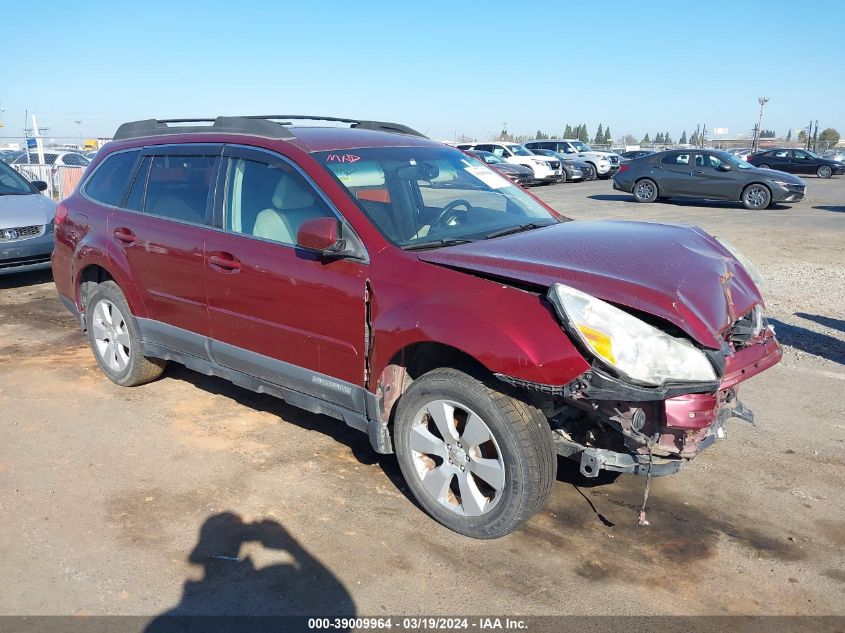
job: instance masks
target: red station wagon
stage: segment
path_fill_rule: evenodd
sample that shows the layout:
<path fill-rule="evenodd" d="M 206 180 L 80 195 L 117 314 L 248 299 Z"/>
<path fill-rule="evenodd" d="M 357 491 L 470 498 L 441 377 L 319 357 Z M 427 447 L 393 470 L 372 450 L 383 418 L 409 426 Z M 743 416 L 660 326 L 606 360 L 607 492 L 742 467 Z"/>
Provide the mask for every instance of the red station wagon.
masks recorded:
<path fill-rule="evenodd" d="M 395 453 L 411 491 L 434 519 L 465 535 L 491 539 L 511 532 L 544 506 L 556 476 L 557 454 L 576 460 L 584 477 L 595 477 L 603 470 L 651 476 L 673 473 L 723 434 L 727 418 L 754 419 L 737 398 L 738 383 L 778 363 L 782 352 L 764 315 L 755 269 L 728 245 L 697 228 L 636 222 L 568 220 L 479 161 L 399 124 L 285 115 L 170 121 L 147 120 L 122 125 L 109 145 L 100 151 L 77 190 L 57 207 L 53 273 L 60 298 L 83 325 L 100 368 L 115 383 L 131 387 L 156 379 L 170 360 L 343 422 L 368 434 L 375 452 Z"/>

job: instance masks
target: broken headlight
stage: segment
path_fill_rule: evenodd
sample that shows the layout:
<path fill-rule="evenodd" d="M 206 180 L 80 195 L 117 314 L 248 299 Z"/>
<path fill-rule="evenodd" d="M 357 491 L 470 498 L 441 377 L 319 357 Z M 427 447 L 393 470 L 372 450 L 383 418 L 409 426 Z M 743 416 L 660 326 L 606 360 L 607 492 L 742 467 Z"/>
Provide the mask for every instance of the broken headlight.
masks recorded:
<path fill-rule="evenodd" d="M 704 353 L 687 340 L 671 336 L 620 309 L 590 295 L 561 284 L 554 284 L 547 295 L 562 319 L 596 358 L 612 367 L 621 374 L 637 382 L 656 386 L 668 381 L 699 382 L 716 380 L 717 376 L 712 365 Z"/>

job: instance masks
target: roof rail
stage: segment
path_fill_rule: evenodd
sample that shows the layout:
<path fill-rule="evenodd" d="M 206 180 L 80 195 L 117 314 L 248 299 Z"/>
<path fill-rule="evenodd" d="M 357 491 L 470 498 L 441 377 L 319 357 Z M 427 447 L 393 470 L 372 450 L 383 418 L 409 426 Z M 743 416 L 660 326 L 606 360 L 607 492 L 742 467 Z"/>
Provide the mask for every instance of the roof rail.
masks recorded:
<path fill-rule="evenodd" d="M 255 135 L 273 139 L 294 139 L 297 135 L 289 128 L 290 120 L 307 120 L 349 123 L 352 128 L 356 128 L 405 134 L 426 138 L 423 134 L 402 124 L 367 120 L 305 115 L 250 115 L 235 117 L 170 119 L 159 120 L 151 119 L 129 122 L 120 125 L 114 135 L 114 140 L 153 136 L 205 133 L 222 133 Z M 210 125 L 170 125 L 186 123 L 212 124 Z"/>
<path fill-rule="evenodd" d="M 255 120 L 244 117 L 217 117 L 215 118 L 176 119 L 168 119 L 162 120 L 150 119 L 125 123 L 120 125 L 113 138 L 115 140 L 152 136 L 183 134 L 210 133 L 247 134 L 276 139 L 292 139 L 296 136 L 288 129 L 272 121 L 266 120 Z M 168 125 L 183 123 L 212 123 L 212 125 L 198 125 L 194 126 L 176 125 Z"/>
<path fill-rule="evenodd" d="M 350 118 L 304 115 L 250 115 L 242 118 L 253 119 L 278 120 L 307 120 L 350 123 L 352 128 L 398 133 L 427 138 L 424 134 L 407 126 L 397 123 L 369 120 L 354 119 Z"/>

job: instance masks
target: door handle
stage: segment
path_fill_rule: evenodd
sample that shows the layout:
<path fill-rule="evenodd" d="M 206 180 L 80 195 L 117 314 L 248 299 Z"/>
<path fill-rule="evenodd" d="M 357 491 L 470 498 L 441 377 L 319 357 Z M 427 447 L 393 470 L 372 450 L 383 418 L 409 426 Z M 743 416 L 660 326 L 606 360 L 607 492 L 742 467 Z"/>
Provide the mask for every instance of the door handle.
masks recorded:
<path fill-rule="evenodd" d="M 236 272 L 240 270 L 241 266 L 241 262 L 233 255 L 229 253 L 215 253 L 209 256 L 208 260 L 210 267 L 225 272 Z"/>
<path fill-rule="evenodd" d="M 134 233 L 130 230 L 126 228 L 121 227 L 114 230 L 113 234 L 116 239 L 126 245 L 131 245 L 135 243 L 137 238 Z"/>
<path fill-rule="evenodd" d="M 702 170 L 696 170 L 692 173 L 698 174 L 702 174 L 705 172 Z"/>

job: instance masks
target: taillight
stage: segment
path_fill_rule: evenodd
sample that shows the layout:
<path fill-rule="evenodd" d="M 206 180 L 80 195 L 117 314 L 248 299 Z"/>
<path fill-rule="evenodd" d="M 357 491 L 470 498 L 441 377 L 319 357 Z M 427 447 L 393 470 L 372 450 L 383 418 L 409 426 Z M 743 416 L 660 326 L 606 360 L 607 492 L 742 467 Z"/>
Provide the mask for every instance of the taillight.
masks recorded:
<path fill-rule="evenodd" d="M 65 203 L 59 203 L 56 208 L 55 217 L 54 221 L 57 226 L 63 223 L 67 219 L 68 215 L 68 209 Z"/>
<path fill-rule="evenodd" d="M 623 173 L 629 169 L 631 167 L 627 164 L 622 164 L 619 168 L 617 172 L 617 174 L 619 174 Z"/>

